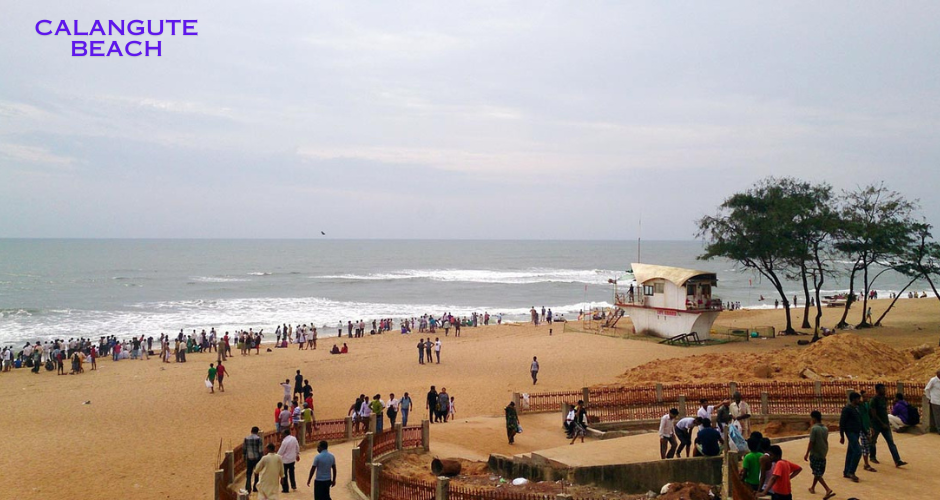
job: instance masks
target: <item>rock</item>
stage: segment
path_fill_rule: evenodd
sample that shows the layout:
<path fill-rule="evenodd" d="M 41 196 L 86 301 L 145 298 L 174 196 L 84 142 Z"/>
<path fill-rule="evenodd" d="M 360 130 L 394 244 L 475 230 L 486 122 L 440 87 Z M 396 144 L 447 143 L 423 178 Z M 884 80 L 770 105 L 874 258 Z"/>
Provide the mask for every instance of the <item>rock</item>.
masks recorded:
<path fill-rule="evenodd" d="M 521 486 L 527 484 L 528 484 L 529 481 L 525 478 L 520 477 L 513 480 L 512 483 L 515 486 Z"/>

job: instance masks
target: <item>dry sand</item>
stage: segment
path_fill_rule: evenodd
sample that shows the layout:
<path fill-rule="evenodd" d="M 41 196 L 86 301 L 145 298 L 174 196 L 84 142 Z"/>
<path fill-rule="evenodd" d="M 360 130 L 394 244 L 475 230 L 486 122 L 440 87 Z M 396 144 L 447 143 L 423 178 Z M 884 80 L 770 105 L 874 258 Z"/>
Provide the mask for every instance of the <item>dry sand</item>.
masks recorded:
<path fill-rule="evenodd" d="M 457 398 L 458 423 L 432 427 L 432 447 L 476 457 L 492 452 L 507 453 L 529 451 L 548 445 L 535 429 L 526 429 L 525 445 L 510 449 L 498 424 L 478 425 L 460 422 L 474 416 L 499 416 L 514 390 L 562 390 L 613 382 L 628 369 L 654 360 L 728 352 L 757 353 L 776 348 L 799 350 L 793 337 L 697 348 L 666 347 L 656 343 L 561 331 L 557 324 L 551 337 L 547 327 L 507 325 L 465 330 L 461 338 L 444 338 L 441 365 L 417 365 L 415 344 L 419 335 L 402 336 L 396 333 L 349 340 L 351 354 L 331 357 L 324 348 L 333 345 L 326 339 L 317 351 L 281 350 L 250 357 L 235 356 L 228 364 L 227 393 L 208 394 L 202 383 L 208 365 L 216 356 L 192 354 L 186 364 L 161 364 L 155 357 L 147 361 L 100 361 L 98 371 L 76 376 L 58 376 L 44 371 L 36 376 L 25 369 L 0 375 L 0 396 L 6 407 L 0 419 L 9 451 L 1 460 L 5 490 L 19 499 L 65 498 L 78 489 L 91 489 L 95 498 L 184 499 L 211 499 L 212 472 L 218 463 L 219 448 L 232 449 L 254 424 L 266 429 L 273 428 L 273 410 L 282 393 L 278 384 L 299 369 L 312 382 L 318 419 L 343 417 L 356 395 L 410 391 L 419 408 L 429 385 L 444 386 Z M 901 300 L 882 328 L 858 333 L 861 337 L 886 340 L 898 349 L 936 342 L 940 328 L 940 306 L 932 299 Z M 782 311 L 736 311 L 722 314 L 719 323 L 737 326 L 782 325 Z M 542 368 L 538 387 L 532 388 L 528 370 L 532 355 L 538 355 Z M 940 466 L 940 456 L 913 456 L 922 471 Z M 827 310 L 826 324 L 833 323 L 835 310 Z M 888 301 L 877 301 L 873 307 L 876 314 Z M 350 462 L 338 456 L 341 470 Z M 936 353 L 922 359 L 935 364 Z"/>

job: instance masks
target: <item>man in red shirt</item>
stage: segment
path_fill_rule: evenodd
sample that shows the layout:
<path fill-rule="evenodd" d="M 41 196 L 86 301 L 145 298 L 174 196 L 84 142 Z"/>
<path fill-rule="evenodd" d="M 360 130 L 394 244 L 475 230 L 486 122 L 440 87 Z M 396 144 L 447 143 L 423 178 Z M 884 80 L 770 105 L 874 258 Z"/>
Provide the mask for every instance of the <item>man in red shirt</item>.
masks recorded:
<path fill-rule="evenodd" d="M 782 459 L 782 450 L 779 446 L 775 445 L 770 447 L 769 452 L 771 458 L 775 463 L 771 473 L 772 475 L 761 495 L 771 495 L 772 500 L 792 500 L 792 496 L 791 479 L 797 476 L 803 470 L 800 466 Z"/>

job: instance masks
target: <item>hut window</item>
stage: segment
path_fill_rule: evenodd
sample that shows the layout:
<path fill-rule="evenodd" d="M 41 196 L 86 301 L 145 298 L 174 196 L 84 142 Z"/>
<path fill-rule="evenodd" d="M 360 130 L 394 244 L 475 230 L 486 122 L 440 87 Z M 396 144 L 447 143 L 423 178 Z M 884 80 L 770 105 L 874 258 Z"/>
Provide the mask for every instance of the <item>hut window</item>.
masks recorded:
<path fill-rule="evenodd" d="M 654 283 L 654 293 L 660 294 L 664 293 L 664 284 L 662 283 Z"/>
<path fill-rule="evenodd" d="M 687 285 L 687 295 L 690 296 L 694 296 L 695 294 L 695 286 L 693 285 Z"/>
<path fill-rule="evenodd" d="M 643 287 L 644 295 L 647 296 L 652 296 L 654 293 L 654 287 L 650 285 L 644 285 Z"/>

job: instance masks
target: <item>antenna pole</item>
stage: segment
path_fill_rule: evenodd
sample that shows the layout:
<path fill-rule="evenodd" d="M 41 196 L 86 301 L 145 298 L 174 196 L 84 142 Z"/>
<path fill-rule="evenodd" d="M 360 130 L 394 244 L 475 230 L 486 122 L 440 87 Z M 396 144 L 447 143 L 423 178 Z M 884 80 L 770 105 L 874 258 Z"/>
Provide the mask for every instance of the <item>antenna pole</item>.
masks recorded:
<path fill-rule="evenodd" d="M 641 254 L 641 243 L 642 221 L 642 212 L 640 212 L 639 223 L 638 236 L 637 259 L 637 263 L 641 262 L 640 258 Z"/>

